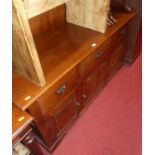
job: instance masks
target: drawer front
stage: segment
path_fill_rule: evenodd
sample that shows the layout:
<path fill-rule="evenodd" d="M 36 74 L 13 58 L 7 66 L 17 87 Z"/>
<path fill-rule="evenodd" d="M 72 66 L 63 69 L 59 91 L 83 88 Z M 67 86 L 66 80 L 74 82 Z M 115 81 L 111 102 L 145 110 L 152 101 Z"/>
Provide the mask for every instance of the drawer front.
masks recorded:
<path fill-rule="evenodd" d="M 94 95 L 95 78 L 95 74 L 92 74 L 87 77 L 85 77 L 82 81 L 82 82 L 78 87 L 76 90 L 76 104 L 78 112 L 79 114 L 83 109 L 86 105 L 87 105 L 89 101 Z"/>
<path fill-rule="evenodd" d="M 97 66 L 103 62 L 111 53 L 114 47 L 114 46 L 113 42 L 112 37 L 111 38 L 107 40 L 104 44 L 100 46 L 96 52 L 96 64 Z"/>
<path fill-rule="evenodd" d="M 126 51 L 126 47 L 124 42 L 121 42 L 123 43 L 119 45 L 115 50 L 111 58 L 111 64 L 115 70 L 116 69 L 119 68 L 122 63 L 124 55 Z"/>
<path fill-rule="evenodd" d="M 127 26 L 122 27 L 117 33 L 116 31 L 116 35 L 115 33 L 113 37 L 114 41 L 114 44 L 115 48 L 120 45 L 123 40 L 125 40 L 125 39 L 127 36 Z"/>
<path fill-rule="evenodd" d="M 101 46 L 95 51 L 81 62 L 80 65 L 80 70 L 81 76 L 87 76 L 92 73 L 95 69 L 103 60 L 108 54 L 110 54 L 113 48 L 112 38 L 109 39 Z"/>
<path fill-rule="evenodd" d="M 87 103 L 94 94 L 94 74 L 91 74 L 90 76 L 86 78 L 83 82 L 82 91 L 81 99 L 84 104 Z"/>
<path fill-rule="evenodd" d="M 77 69 L 78 68 L 74 68 L 74 69 L 64 76 L 59 80 L 40 97 L 39 97 L 38 101 L 40 106 L 43 113 L 48 110 L 48 109 L 57 105 L 60 100 L 61 102 L 61 98 L 62 99 L 72 91 L 75 89 L 78 83 L 79 79 L 79 75 Z"/>
<path fill-rule="evenodd" d="M 81 76 L 87 76 L 92 72 L 93 72 L 96 66 L 95 62 L 96 60 L 95 61 L 96 57 L 95 55 L 96 53 L 97 52 L 93 52 L 93 53 L 83 60 L 80 64 L 80 72 Z"/>

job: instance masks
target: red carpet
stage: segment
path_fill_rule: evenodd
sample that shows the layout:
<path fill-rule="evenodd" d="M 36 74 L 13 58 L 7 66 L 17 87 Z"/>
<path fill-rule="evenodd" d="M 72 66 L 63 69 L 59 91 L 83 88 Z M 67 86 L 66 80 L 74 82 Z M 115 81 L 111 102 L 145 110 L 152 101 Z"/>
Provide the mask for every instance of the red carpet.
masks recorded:
<path fill-rule="evenodd" d="M 61 143 L 53 153 L 52 155 L 142 155 L 141 148 L 141 102 L 142 97 L 141 90 L 142 92 L 141 83 L 142 78 L 141 75 L 141 67 L 142 63 L 141 56 L 139 57 L 132 66 L 124 65 L 121 69 L 108 84 L 100 94 L 95 100 L 76 122 L 64 138 Z"/>

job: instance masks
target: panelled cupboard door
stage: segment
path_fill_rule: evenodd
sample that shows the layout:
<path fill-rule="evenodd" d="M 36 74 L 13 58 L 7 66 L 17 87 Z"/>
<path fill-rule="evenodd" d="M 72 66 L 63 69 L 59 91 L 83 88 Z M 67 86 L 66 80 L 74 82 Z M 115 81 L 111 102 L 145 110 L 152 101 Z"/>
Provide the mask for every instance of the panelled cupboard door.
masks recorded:
<path fill-rule="evenodd" d="M 96 91 L 103 86 L 106 82 L 110 74 L 111 70 L 111 68 L 110 57 L 106 59 L 102 62 L 102 65 L 101 63 L 97 69 L 96 68 L 95 79 L 95 89 Z"/>
<path fill-rule="evenodd" d="M 76 106 L 75 105 L 73 96 L 68 97 L 63 103 L 62 103 L 57 107 L 53 113 L 54 114 L 49 114 L 50 116 L 50 118 L 54 118 L 55 120 L 55 121 L 57 128 L 57 137 L 61 136 L 72 123 L 75 118 L 76 118 L 77 114 Z"/>
<path fill-rule="evenodd" d="M 76 106 L 75 105 L 73 96 L 70 96 L 66 99 L 55 108 L 54 110 L 50 111 L 50 108 L 49 110 L 46 114 L 46 115 L 43 114 L 39 105 L 37 102 L 34 103 L 29 110 L 31 114 L 35 119 L 35 124 L 36 124 L 40 134 L 41 134 L 41 136 L 49 148 L 59 140 L 59 136 L 60 138 L 65 132 L 68 127 L 72 124 L 74 119 L 76 118 L 77 114 Z"/>
<path fill-rule="evenodd" d="M 119 69 L 123 61 L 123 59 L 125 52 L 126 48 L 125 47 L 125 41 L 121 43 L 114 51 L 114 52 L 111 57 L 111 65 L 115 71 L 116 70 Z"/>
<path fill-rule="evenodd" d="M 31 115 L 34 119 L 34 123 L 33 125 L 35 129 L 33 130 L 36 131 L 37 131 L 46 144 L 49 148 L 50 147 L 54 144 L 57 139 L 57 131 L 58 133 L 57 127 L 55 121 L 56 120 L 52 117 L 48 117 L 43 115 L 41 108 L 38 103 L 37 101 L 35 102 L 30 106 L 28 110 Z"/>
<path fill-rule="evenodd" d="M 95 79 L 95 75 L 93 72 L 92 74 L 88 76 L 83 79 L 81 84 L 79 86 L 76 91 L 76 106 L 79 108 L 77 108 L 79 113 L 81 112 L 83 108 L 87 105 L 88 101 L 92 98 L 94 94 Z"/>

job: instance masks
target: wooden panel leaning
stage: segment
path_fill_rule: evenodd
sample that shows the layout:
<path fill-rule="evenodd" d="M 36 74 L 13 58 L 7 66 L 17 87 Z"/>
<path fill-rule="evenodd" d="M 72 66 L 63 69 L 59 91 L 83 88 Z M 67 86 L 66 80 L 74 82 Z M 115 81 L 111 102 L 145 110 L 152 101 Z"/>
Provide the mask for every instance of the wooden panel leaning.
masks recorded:
<path fill-rule="evenodd" d="M 31 32 L 26 15 L 24 11 L 23 5 L 21 1 L 13 0 L 13 44 L 13 69 L 17 72 L 22 75 L 26 78 L 41 86 L 45 85 L 45 81 L 44 77 L 40 63 L 36 49 L 33 38 Z"/>
<path fill-rule="evenodd" d="M 92 29 L 103 33 L 106 31 L 107 23 L 107 18 L 109 10 L 110 0 L 76 0 L 72 0 L 66 3 L 66 17 L 68 22 L 77 25 Z"/>
<path fill-rule="evenodd" d="M 23 0 L 24 5 L 25 7 L 26 13 L 29 19 L 30 18 L 31 18 L 42 13 L 54 8 L 70 0 Z"/>

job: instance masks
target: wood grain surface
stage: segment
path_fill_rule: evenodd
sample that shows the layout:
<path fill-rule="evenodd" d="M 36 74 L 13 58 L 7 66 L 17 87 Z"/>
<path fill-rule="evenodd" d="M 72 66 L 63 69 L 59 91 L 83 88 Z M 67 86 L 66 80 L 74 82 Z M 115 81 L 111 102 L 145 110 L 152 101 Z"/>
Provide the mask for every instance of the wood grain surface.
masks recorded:
<path fill-rule="evenodd" d="M 45 81 L 41 66 L 39 60 L 38 56 L 34 42 L 30 28 L 25 14 L 24 9 L 21 3 L 23 3 L 21 1 L 13 0 L 13 43 L 13 69 L 17 72 L 22 75 L 26 78 L 34 82 L 39 85 L 43 86 L 45 83 Z"/>
<path fill-rule="evenodd" d="M 13 104 L 12 107 L 12 139 L 15 139 L 16 136 L 22 132 L 25 128 L 29 126 L 29 125 L 33 120 L 33 119 L 30 115 L 23 111 L 18 108 Z"/>
<path fill-rule="evenodd" d="M 94 30 L 104 33 L 105 33 L 107 26 L 107 21 L 109 9 L 110 4 L 110 0 L 90 0 L 72 0 L 66 3 L 66 16 L 67 22 L 72 23 L 76 25 L 82 26 Z"/>
<path fill-rule="evenodd" d="M 34 38 L 37 49 L 40 59 L 41 64 L 44 72 L 47 83 L 42 87 L 40 87 L 25 79 L 16 73 L 13 73 L 13 101 L 19 108 L 24 109 L 28 108 L 34 101 L 46 91 L 50 88 L 61 78 L 70 71 L 89 55 L 96 50 L 107 40 L 121 28 L 136 15 L 136 10 L 128 13 L 119 12 L 113 15 L 117 20 L 116 24 L 108 28 L 106 33 L 104 34 L 85 28 L 62 22 L 61 26 L 54 28 L 49 26 L 47 30 L 40 33 L 34 36 Z M 28 100 L 24 100 L 27 96 L 31 96 Z M 94 42 L 96 45 L 95 47 L 91 47 Z"/>

